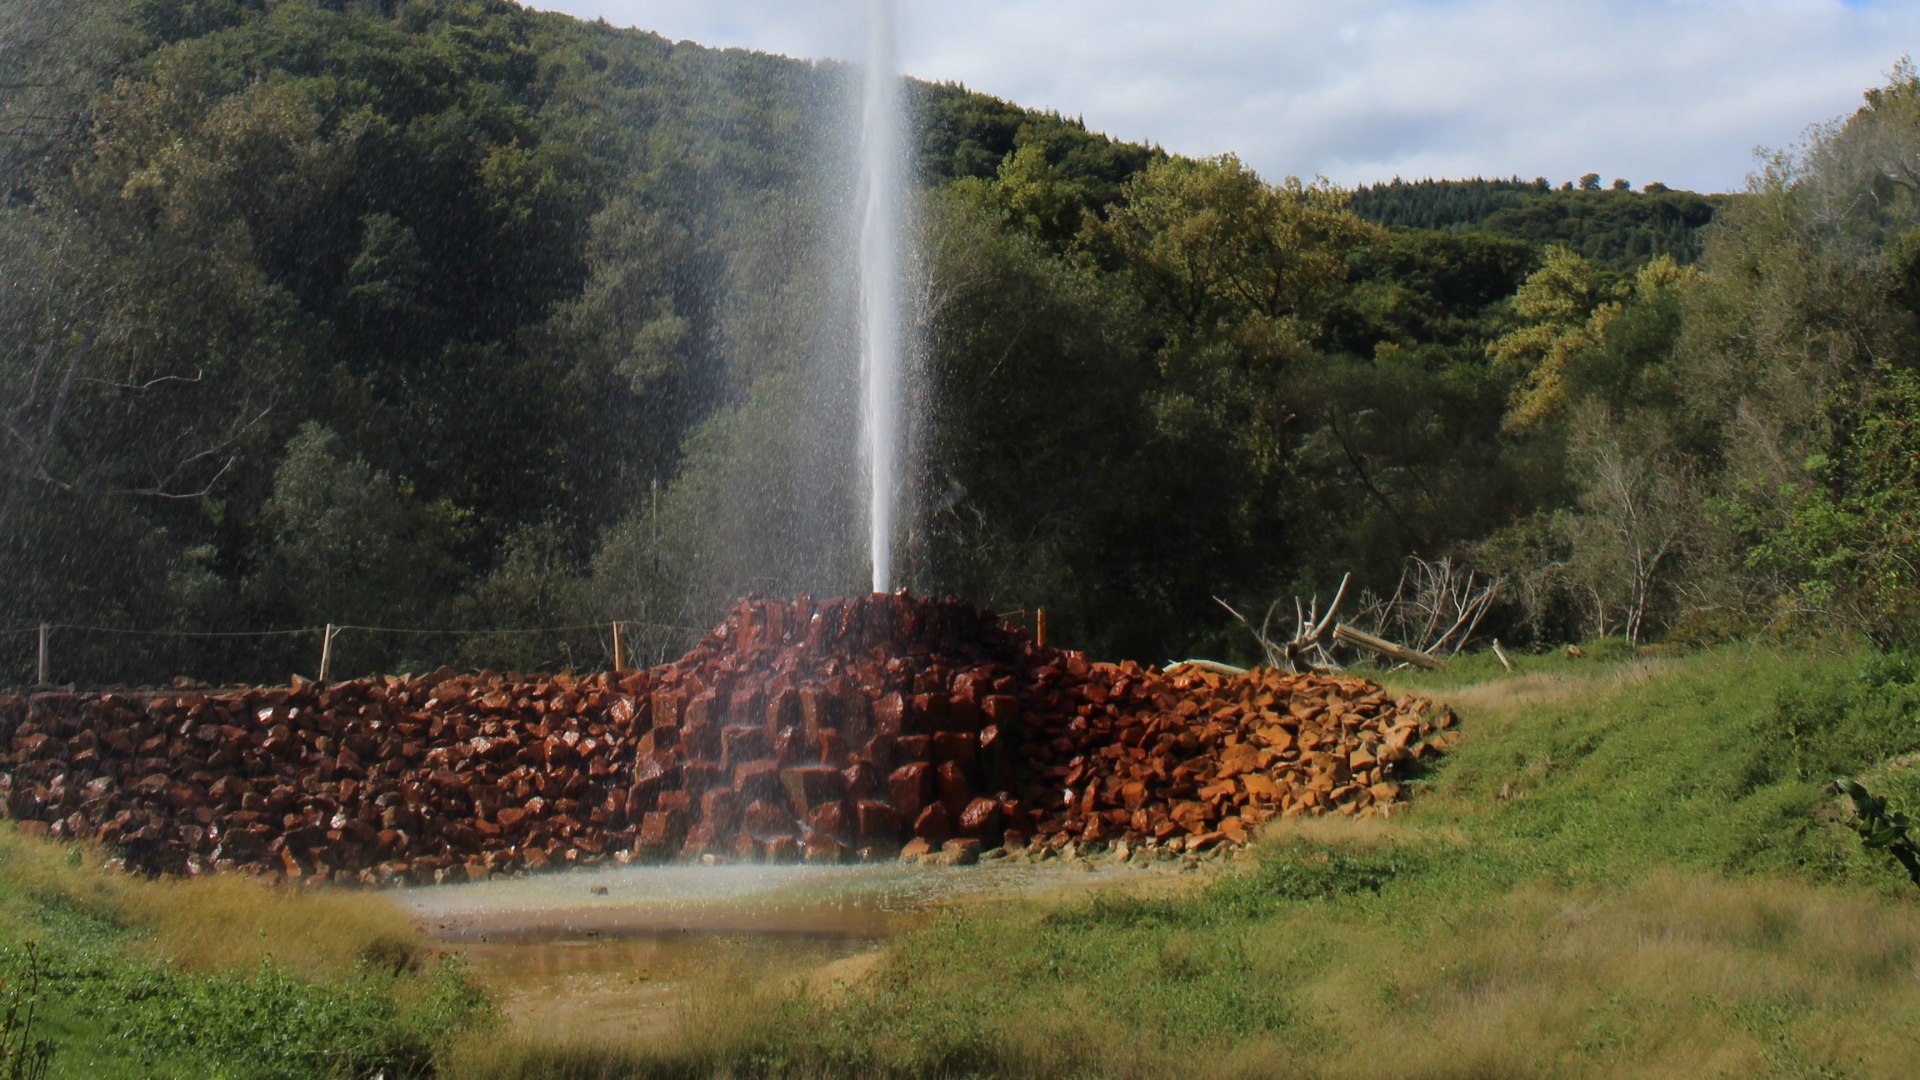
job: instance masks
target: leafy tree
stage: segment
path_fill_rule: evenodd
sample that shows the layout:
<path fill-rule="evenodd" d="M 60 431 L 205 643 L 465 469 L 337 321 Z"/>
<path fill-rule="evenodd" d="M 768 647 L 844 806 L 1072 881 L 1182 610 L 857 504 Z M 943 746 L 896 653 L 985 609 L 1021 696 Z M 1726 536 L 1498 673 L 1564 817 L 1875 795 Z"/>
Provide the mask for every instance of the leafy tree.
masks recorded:
<path fill-rule="evenodd" d="M 1378 234 L 1342 209 L 1342 195 L 1326 185 L 1307 186 L 1292 178 L 1279 187 L 1268 186 L 1231 155 L 1202 161 L 1172 159 L 1155 163 L 1127 187 L 1125 203 L 1113 211 L 1093 242 L 1143 300 L 1165 339 L 1157 355 L 1162 380 L 1157 405 L 1163 428 L 1207 432 L 1255 475 L 1276 475 L 1286 456 L 1281 430 L 1290 414 L 1283 385 L 1294 367 L 1308 359 L 1347 270 L 1347 255 Z"/>
<path fill-rule="evenodd" d="M 584 580 L 571 555 L 567 536 L 561 527 L 535 525 L 519 528 L 506 539 L 493 569 L 453 606 L 458 623 L 486 632 L 463 639 L 460 658 L 472 666 L 527 671 L 604 665 L 608 659 L 598 654 L 574 654 L 570 650 L 578 636 L 552 633 L 509 633 L 504 631 L 580 625 L 597 619 L 587 599 Z"/>
<path fill-rule="evenodd" d="M 451 558 L 464 517 L 450 504 L 421 504 L 408 484 L 356 457 L 343 456 L 337 435 L 310 422 L 292 439 L 275 474 L 273 492 L 260 509 L 258 562 L 251 584 L 262 602 L 297 624 L 350 623 L 384 626 L 443 625 L 458 569 Z"/>
<path fill-rule="evenodd" d="M 1920 78 L 1903 62 L 1886 87 L 1869 93 L 1865 105 L 1850 117 L 1813 129 L 1804 147 L 1770 155 L 1751 182 L 1749 195 L 1712 235 L 1697 287 L 1686 290 L 1672 371 L 1695 443 L 1712 447 L 1711 492 L 1729 551 L 1753 551 L 1753 557 L 1727 560 L 1722 572 L 1732 601 L 1764 618 L 1823 597 L 1833 599 L 1832 617 L 1886 635 L 1890 616 L 1868 616 L 1878 606 L 1839 586 L 1840 572 L 1800 561 L 1793 537 L 1817 535 L 1806 486 L 1811 479 L 1830 505 L 1845 506 L 1852 495 L 1843 473 L 1805 463 L 1842 463 L 1859 452 L 1853 443 L 1865 403 L 1899 399 L 1892 378 L 1920 346 L 1920 332 L 1909 306 L 1900 301 L 1902 236 L 1920 224 L 1920 202 L 1909 177 L 1910 157 L 1920 142 Z"/>
<path fill-rule="evenodd" d="M 1753 562 L 1787 567 L 1800 581 L 1800 598 L 1810 610 L 1835 613 L 1884 646 L 1911 644 L 1920 628 L 1920 433 L 1914 420 L 1920 416 L 1920 377 L 1910 370 L 1888 369 L 1881 370 L 1876 386 L 1859 406 L 1852 432 L 1835 456 L 1815 454 L 1806 461 L 1807 480 L 1784 493 L 1788 513 L 1752 550 Z"/>
<path fill-rule="evenodd" d="M 1542 246 L 1559 244 L 1596 263 L 1618 271 L 1629 271 L 1651 258 L 1666 254 L 1684 266 L 1699 259 L 1703 233 L 1719 209 L 1738 200 L 1735 196 L 1704 196 L 1651 183 L 1638 198 L 1626 190 L 1576 191 L 1571 183 L 1556 192 L 1541 179 L 1528 184 L 1516 177 L 1508 180 L 1396 181 L 1355 190 L 1349 207 L 1363 219 L 1386 225 L 1459 232 L 1484 230 Z"/>
<path fill-rule="evenodd" d="M 1549 248 L 1540 267 L 1513 296 L 1512 310 L 1520 325 L 1489 345 L 1488 353 L 1496 367 L 1513 377 L 1517 386 L 1505 424 L 1510 431 L 1534 429 L 1565 406 L 1565 375 L 1575 356 L 1597 344 L 1608 322 L 1619 313 L 1623 290 L 1611 276 L 1563 247 Z"/>
<path fill-rule="evenodd" d="M 1172 595 L 1191 571 L 1190 560 L 1169 558 L 1184 545 L 1212 546 L 1197 522 L 1182 522 L 1163 513 L 1166 485 L 1177 484 L 1145 412 L 1153 372 L 1139 341 L 1140 324 L 1116 281 L 1056 256 L 1028 233 L 1003 229 L 996 207 L 963 185 L 926 206 L 932 418 L 921 488 L 923 525 L 910 536 L 909 550 L 923 585 L 960 593 L 1005 611 L 1047 607 L 1059 632 L 1095 647 L 1130 651 L 1156 639 L 1158 629 L 1188 618 Z M 1144 618 L 1119 618 L 1129 607 Z"/>
<path fill-rule="evenodd" d="M 0 179 L 0 202 L 26 202 L 43 179 L 55 177 L 83 151 L 87 129 L 89 101 L 142 46 L 139 33 L 113 4 L 98 0 L 15 0 L 0 9 Z"/>
<path fill-rule="evenodd" d="M 1059 169 L 1048 161 L 1045 146 L 1037 140 L 1025 140 L 1002 164 L 995 181 L 989 190 L 1009 222 L 1057 250 L 1064 250 L 1077 237 L 1082 218 L 1089 210 L 1086 191 L 1066 178 Z"/>
<path fill-rule="evenodd" d="M 1641 409 L 1657 411 L 1664 426 L 1684 441 L 1684 449 L 1691 453 L 1711 452 L 1696 425 L 1689 421 L 1680 404 L 1683 389 L 1675 383 L 1671 356 L 1680 336 L 1687 293 L 1698 285 L 1699 273 L 1662 256 L 1641 267 L 1624 291 L 1618 310 L 1607 316 L 1590 346 L 1571 357 L 1571 362 L 1562 375 L 1562 390 L 1568 399 L 1599 401 L 1616 417 Z"/>

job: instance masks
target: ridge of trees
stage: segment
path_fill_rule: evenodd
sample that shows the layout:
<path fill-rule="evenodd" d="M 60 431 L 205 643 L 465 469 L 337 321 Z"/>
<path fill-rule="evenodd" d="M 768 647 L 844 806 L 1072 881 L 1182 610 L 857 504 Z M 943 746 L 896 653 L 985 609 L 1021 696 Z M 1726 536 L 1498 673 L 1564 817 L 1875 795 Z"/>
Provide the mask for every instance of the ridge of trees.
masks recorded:
<path fill-rule="evenodd" d="M 1537 246 L 1560 245 L 1587 260 L 1618 269 L 1626 269 L 1664 255 L 1685 266 L 1698 261 L 1704 247 L 1704 232 L 1719 211 L 1740 196 L 1703 195 L 1651 181 L 1636 191 L 1625 179 L 1615 179 L 1603 190 L 1597 173 L 1555 187 L 1546 179 L 1395 180 L 1356 188 L 1348 206 L 1358 217 L 1384 225 L 1454 232 L 1473 230 L 1513 237 Z"/>

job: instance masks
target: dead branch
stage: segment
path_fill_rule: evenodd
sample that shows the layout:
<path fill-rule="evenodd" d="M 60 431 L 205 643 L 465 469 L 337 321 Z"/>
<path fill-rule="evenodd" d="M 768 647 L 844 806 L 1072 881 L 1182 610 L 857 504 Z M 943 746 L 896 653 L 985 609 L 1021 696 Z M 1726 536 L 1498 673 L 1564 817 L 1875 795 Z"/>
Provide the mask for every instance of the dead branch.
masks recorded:
<path fill-rule="evenodd" d="M 1248 669 L 1242 668 L 1216 661 L 1201 659 L 1189 659 L 1184 661 L 1170 662 L 1165 670 L 1170 674 L 1178 669 L 1193 668 L 1221 675 L 1238 676 L 1248 674 Z"/>
<path fill-rule="evenodd" d="M 1251 622 L 1222 598 L 1216 596 L 1212 598 L 1254 636 L 1261 647 L 1266 665 L 1270 667 L 1284 666 L 1284 650 L 1275 644 L 1267 637 L 1265 623 L 1261 629 L 1255 629 Z M 1268 620 L 1270 621 L 1272 608 L 1270 606 Z"/>
<path fill-rule="evenodd" d="M 1335 626 L 1333 637 L 1336 643 L 1347 644 L 1366 649 L 1393 660 L 1430 670 L 1437 670 L 1444 666 L 1443 662 L 1426 652 L 1405 647 L 1343 625 Z"/>
<path fill-rule="evenodd" d="M 1274 641 L 1271 635 L 1271 625 L 1279 600 L 1270 605 L 1261 625 L 1257 628 L 1245 617 L 1217 595 L 1214 600 L 1252 634 L 1260 646 L 1267 666 L 1298 673 L 1303 670 L 1323 672 L 1343 670 L 1328 650 L 1327 632 L 1345 596 L 1350 580 L 1350 574 L 1344 576 L 1332 600 L 1323 613 L 1320 609 L 1317 594 L 1304 609 L 1295 597 L 1296 623 L 1294 635 L 1284 643 Z"/>

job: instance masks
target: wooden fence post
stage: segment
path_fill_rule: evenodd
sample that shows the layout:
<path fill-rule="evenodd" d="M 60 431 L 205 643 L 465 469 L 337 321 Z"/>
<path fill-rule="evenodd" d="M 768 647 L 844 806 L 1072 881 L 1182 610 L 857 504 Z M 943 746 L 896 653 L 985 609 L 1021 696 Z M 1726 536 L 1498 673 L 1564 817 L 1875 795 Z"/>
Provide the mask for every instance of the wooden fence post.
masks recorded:
<path fill-rule="evenodd" d="M 616 673 L 625 670 L 625 661 L 622 632 L 622 625 L 619 620 L 612 621 L 613 669 Z"/>
<path fill-rule="evenodd" d="M 1047 623 L 1045 608 L 1037 608 L 1035 621 L 1036 631 L 1036 639 L 1035 644 L 1037 648 L 1045 648 Z"/>
<path fill-rule="evenodd" d="M 336 632 L 336 627 L 332 624 L 327 624 L 323 630 L 323 644 L 317 680 L 320 684 L 325 685 L 329 679 L 331 645 Z"/>
<path fill-rule="evenodd" d="M 37 675 L 37 684 L 44 687 L 49 684 L 49 643 L 50 629 L 49 624 L 43 622 L 38 626 Z"/>

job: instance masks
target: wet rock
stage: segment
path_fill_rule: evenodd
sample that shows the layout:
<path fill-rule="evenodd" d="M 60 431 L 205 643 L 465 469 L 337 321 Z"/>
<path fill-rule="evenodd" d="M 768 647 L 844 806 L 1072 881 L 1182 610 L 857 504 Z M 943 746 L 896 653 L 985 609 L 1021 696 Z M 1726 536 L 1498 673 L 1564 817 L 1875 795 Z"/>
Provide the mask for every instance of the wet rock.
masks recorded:
<path fill-rule="evenodd" d="M 1001 833 L 1001 808 L 998 800 L 978 797 L 969 803 L 959 817 L 959 829 L 965 836 L 984 842 L 990 838 L 998 841 Z"/>
<path fill-rule="evenodd" d="M 935 790 L 932 769 L 927 762 L 913 762 L 896 768 L 888 777 L 888 787 L 893 804 L 904 819 L 915 820 L 924 807 L 934 799 Z"/>
<path fill-rule="evenodd" d="M 925 840 L 932 844 L 943 843 L 952 836 L 951 822 L 944 805 L 937 802 L 924 808 L 914 821 L 913 834 L 916 838 Z"/>
<path fill-rule="evenodd" d="M 873 800 L 861 800 L 855 804 L 856 830 L 860 843 L 870 845 L 889 846 L 897 844 L 902 832 L 902 819 L 900 813 L 887 803 Z"/>
<path fill-rule="evenodd" d="M 795 814 L 804 817 L 823 804 L 836 803 L 846 796 L 845 779 L 840 770 L 829 765 L 788 767 L 780 772 L 780 780 Z"/>

